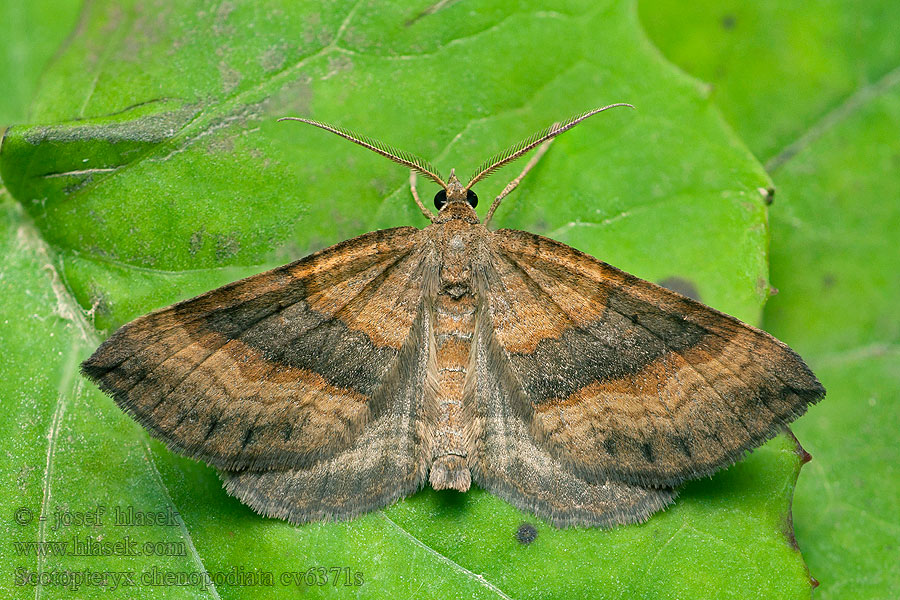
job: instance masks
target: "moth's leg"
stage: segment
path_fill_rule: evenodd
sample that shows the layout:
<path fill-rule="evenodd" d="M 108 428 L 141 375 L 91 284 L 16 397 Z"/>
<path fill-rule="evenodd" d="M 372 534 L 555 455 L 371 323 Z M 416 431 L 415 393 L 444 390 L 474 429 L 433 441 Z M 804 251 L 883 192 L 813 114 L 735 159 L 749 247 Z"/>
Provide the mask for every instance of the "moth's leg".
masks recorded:
<path fill-rule="evenodd" d="M 483 222 L 486 227 L 493 215 L 503 199 L 515 189 L 526 175 L 538 162 L 547 151 L 555 138 L 551 138 L 540 145 L 534 154 L 517 177 L 510 182 L 494 200 Z M 560 123 L 555 123 L 553 127 L 558 127 Z"/>
<path fill-rule="evenodd" d="M 418 195 L 416 185 L 417 176 L 415 170 L 410 170 L 410 176 L 409 180 L 410 188 L 414 200 L 421 211 L 426 218 L 433 222 L 436 216 L 423 204 Z"/>

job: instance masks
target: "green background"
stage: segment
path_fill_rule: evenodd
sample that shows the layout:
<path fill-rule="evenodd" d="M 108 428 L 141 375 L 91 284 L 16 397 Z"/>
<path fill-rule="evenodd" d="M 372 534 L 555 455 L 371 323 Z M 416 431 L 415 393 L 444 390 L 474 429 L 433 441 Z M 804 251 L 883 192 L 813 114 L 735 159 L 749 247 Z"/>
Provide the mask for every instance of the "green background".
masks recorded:
<path fill-rule="evenodd" d="M 0 593 L 17 597 L 62 597 L 72 590 L 58 584 L 65 571 L 160 573 L 274 573 L 274 586 L 181 585 L 81 586 L 79 596 L 244 598 L 284 596 L 572 598 L 809 598 L 815 576 L 819 598 L 894 598 L 900 587 L 900 494 L 896 461 L 900 261 L 895 239 L 900 219 L 900 43 L 891 30 L 900 11 L 891 4 L 835 2 L 792 6 L 781 3 L 567 2 L 509 3 L 88 2 L 47 0 L 0 3 L 0 125 L 10 125 L 0 146 L 2 236 L 0 360 L 0 448 L 5 456 L 0 493 Z M 374 228 L 426 223 L 410 201 L 403 169 L 318 130 L 274 119 L 294 114 L 337 123 L 467 173 L 489 155 L 539 129 L 593 106 L 620 101 L 638 106 L 600 114 L 563 136 L 496 215 L 497 224 L 550 235 L 649 280 L 687 283 L 704 302 L 769 330 L 803 354 L 830 394 L 793 428 L 814 459 L 799 475 L 804 455 L 792 437 L 780 436 L 731 469 L 685 486 L 674 506 L 642 525 L 607 530 L 558 530 L 478 489 L 463 495 L 428 491 L 355 521 L 296 526 L 260 517 L 223 492 L 214 470 L 169 453 L 77 373 L 77 366 L 112 329 L 140 314 Z M 124 538 L 185 551 L 175 556 L 34 556 L 25 542 L 83 540 L 116 541 Z M 89 513 L 99 505 L 155 512 L 173 506 L 179 516 L 167 526 L 70 525 L 54 529 L 53 514 Z M 278 578 L 313 567 L 340 567 L 325 585 L 284 585 Z M 484 209 L 515 171 L 507 168 L 478 187 Z M 523 522 L 537 527 L 535 542 L 522 545 L 514 535 Z M 58 578 L 39 588 L 21 579 L 38 571 Z"/>

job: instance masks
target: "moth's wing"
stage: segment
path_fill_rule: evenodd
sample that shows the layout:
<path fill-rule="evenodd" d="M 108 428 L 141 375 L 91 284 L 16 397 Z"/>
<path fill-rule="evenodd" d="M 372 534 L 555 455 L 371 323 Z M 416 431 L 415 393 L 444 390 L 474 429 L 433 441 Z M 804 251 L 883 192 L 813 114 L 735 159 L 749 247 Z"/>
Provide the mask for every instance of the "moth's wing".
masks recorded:
<path fill-rule="evenodd" d="M 411 227 L 372 232 L 333 246 L 290 264 L 225 286 L 139 318 L 118 329 L 82 366 L 82 372 L 108 393 L 126 411 L 172 449 L 220 468 L 233 470 L 304 466 L 349 448 L 365 426 L 390 410 L 397 390 L 385 390 L 393 370 L 402 367 L 401 350 L 410 338 L 416 315 L 422 310 L 423 282 L 433 260 L 419 230 Z"/>
<path fill-rule="evenodd" d="M 468 399 L 473 427 L 469 444 L 469 458 L 473 479 L 477 484 L 523 510 L 532 512 L 559 527 L 577 525 L 608 527 L 645 521 L 651 515 L 675 500 L 676 492 L 669 488 L 650 488 L 611 479 L 587 480 L 532 436 L 527 419 L 523 419 L 521 408 L 530 402 L 517 382 L 518 376 L 496 340 L 489 321 L 480 318 L 476 329 L 473 397 Z"/>
<path fill-rule="evenodd" d="M 491 256 L 481 261 L 479 291 L 484 297 L 484 319 L 488 321 L 497 350 L 494 360 L 508 363 L 510 376 L 503 379 L 518 419 L 526 425 L 532 438 L 579 477 L 598 482 L 607 478 L 644 486 L 674 487 L 686 479 L 707 475 L 733 462 L 777 433 L 826 393 L 807 366 L 790 348 L 766 333 L 690 299 L 623 272 L 563 244 L 525 232 L 500 229 L 484 251 Z"/>
<path fill-rule="evenodd" d="M 385 411 L 366 425 L 361 435 L 346 449 L 307 466 L 287 469 L 248 470 L 224 473 L 226 490 L 261 514 L 284 519 L 297 524 L 325 519 L 347 519 L 384 506 L 413 493 L 424 483 L 427 466 L 420 409 L 423 404 L 424 384 L 429 352 L 427 315 L 421 310 L 394 366 L 386 377 L 379 393 L 390 397 L 391 411 Z"/>

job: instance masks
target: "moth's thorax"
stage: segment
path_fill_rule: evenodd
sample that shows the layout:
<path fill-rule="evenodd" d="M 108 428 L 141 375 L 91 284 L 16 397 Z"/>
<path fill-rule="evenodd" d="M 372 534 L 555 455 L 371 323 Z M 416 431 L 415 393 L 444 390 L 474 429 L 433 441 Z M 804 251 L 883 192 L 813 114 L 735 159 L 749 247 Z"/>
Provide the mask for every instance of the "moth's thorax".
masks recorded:
<path fill-rule="evenodd" d="M 471 224 L 476 224 L 480 222 L 474 209 L 465 201 L 465 197 L 461 200 L 450 200 L 448 195 L 448 202 L 439 212 L 433 223 L 444 224 L 454 221 L 459 221 Z"/>
<path fill-rule="evenodd" d="M 471 288 L 470 283 L 472 272 L 472 261 L 475 254 L 475 246 L 483 229 L 480 225 L 474 224 L 461 220 L 454 220 L 440 225 L 438 243 L 441 256 L 440 279 L 442 292 L 449 289 L 451 295 L 458 297 Z"/>

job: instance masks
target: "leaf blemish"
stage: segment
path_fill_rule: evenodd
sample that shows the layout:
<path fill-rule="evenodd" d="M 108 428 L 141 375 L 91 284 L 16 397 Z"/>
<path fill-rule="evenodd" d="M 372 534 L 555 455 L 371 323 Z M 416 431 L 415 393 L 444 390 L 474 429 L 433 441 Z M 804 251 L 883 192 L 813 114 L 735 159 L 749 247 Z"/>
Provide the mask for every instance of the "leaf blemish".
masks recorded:
<path fill-rule="evenodd" d="M 201 228 L 194 232 L 191 236 L 189 242 L 189 252 L 191 256 L 195 256 L 202 247 L 204 243 L 205 232 L 205 228 L 201 226 Z"/>
<path fill-rule="evenodd" d="M 220 234 L 215 237 L 215 257 L 218 262 L 223 262 L 237 254 L 240 249 L 239 236 L 239 232 L 233 232 L 227 235 Z"/>
<path fill-rule="evenodd" d="M 527 545 L 531 543 L 536 539 L 538 532 L 536 528 L 531 523 L 522 523 L 518 528 L 515 535 L 517 541 L 523 545 Z"/>
<path fill-rule="evenodd" d="M 700 294 L 696 286 L 691 280 L 676 276 L 671 276 L 657 282 L 659 285 L 677 293 L 681 294 L 697 301 L 701 301 Z"/>

